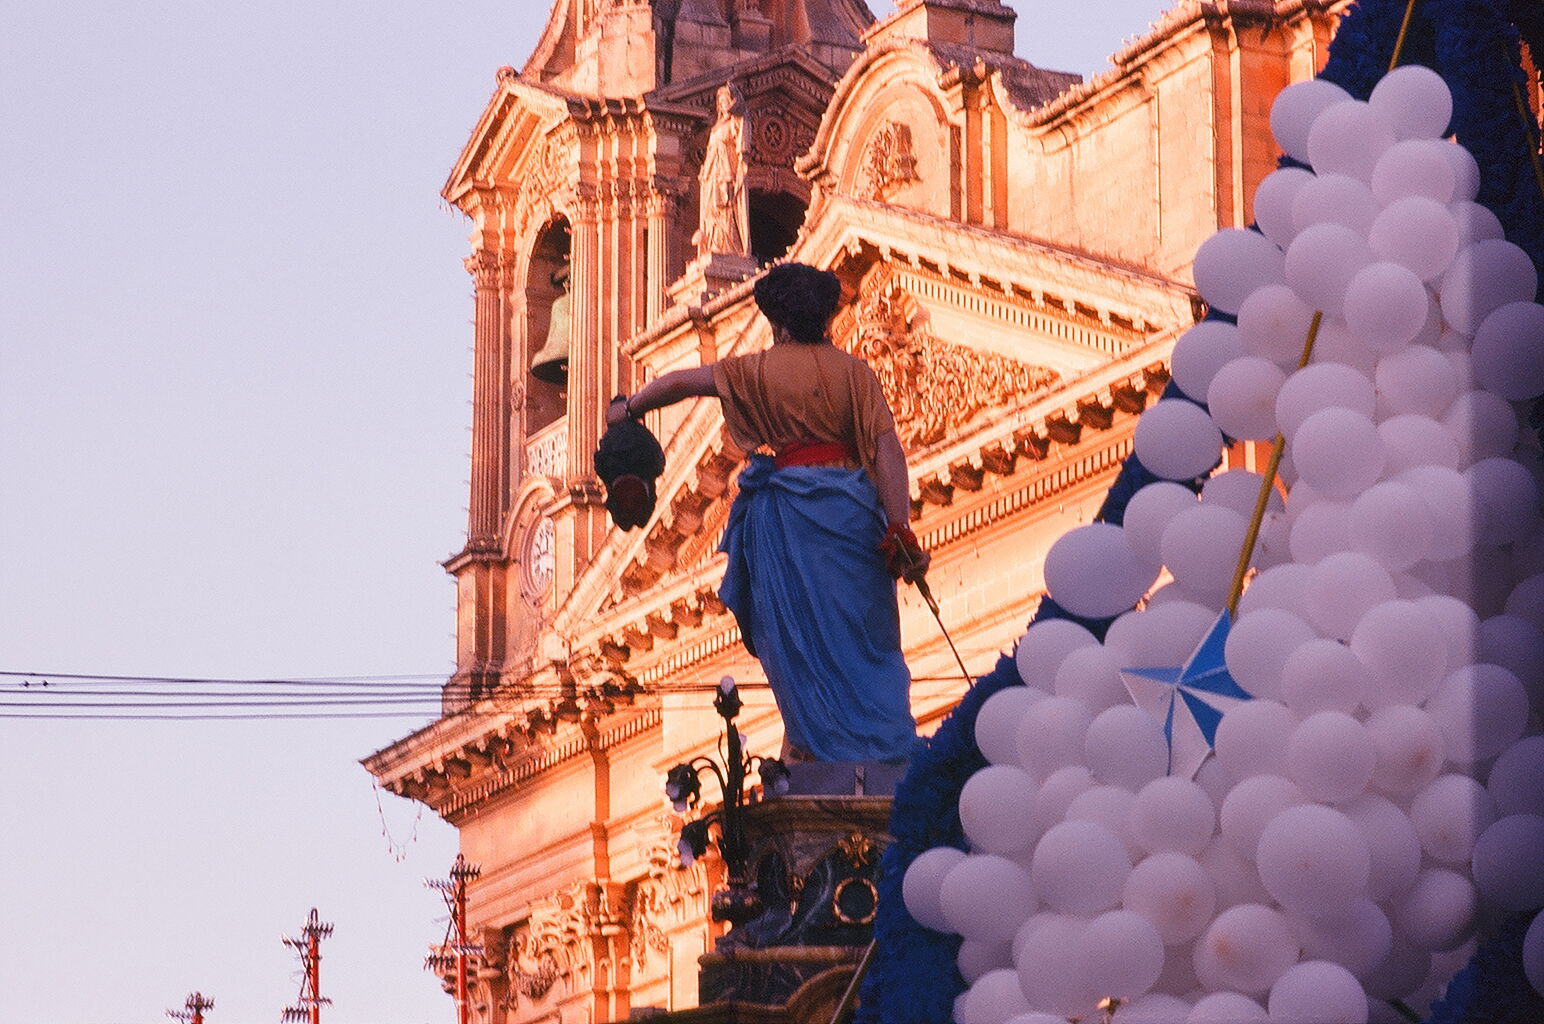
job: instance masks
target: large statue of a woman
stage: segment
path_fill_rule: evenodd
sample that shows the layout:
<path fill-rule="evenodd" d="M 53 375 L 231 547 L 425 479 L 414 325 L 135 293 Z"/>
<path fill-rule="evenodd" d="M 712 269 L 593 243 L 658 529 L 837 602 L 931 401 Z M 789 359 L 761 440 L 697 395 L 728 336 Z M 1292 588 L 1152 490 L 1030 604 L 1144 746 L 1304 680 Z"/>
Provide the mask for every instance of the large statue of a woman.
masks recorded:
<path fill-rule="evenodd" d="M 916 734 L 909 701 L 910 676 L 902 655 L 895 577 L 917 582 L 929 564 L 908 526 L 910 504 L 906 458 L 878 379 L 865 362 L 831 345 L 828 329 L 841 297 L 836 275 L 800 263 L 773 266 L 754 286 L 755 301 L 772 326 L 771 348 L 661 375 L 630 397 L 618 397 L 607 411 L 608 425 L 695 396 L 718 397 L 735 444 L 754 453 L 741 475 L 721 549 L 729 557 L 720 596 L 736 617 L 749 650 L 761 660 L 784 721 L 787 756 L 828 761 L 901 761 L 909 755 Z"/>
<path fill-rule="evenodd" d="M 710 134 L 699 178 L 700 194 L 699 228 L 693 239 L 700 255 L 722 254 L 749 255 L 749 215 L 745 179 L 748 145 L 743 99 L 731 83 L 717 90 L 716 105 L 717 117 Z"/>

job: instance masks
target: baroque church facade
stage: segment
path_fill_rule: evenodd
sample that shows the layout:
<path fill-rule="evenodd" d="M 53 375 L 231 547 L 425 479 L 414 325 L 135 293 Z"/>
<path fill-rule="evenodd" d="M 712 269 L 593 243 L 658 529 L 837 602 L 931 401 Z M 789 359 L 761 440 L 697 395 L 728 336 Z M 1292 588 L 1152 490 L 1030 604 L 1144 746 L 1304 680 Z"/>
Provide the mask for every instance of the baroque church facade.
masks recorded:
<path fill-rule="evenodd" d="M 782 735 L 769 690 L 715 591 L 724 567 L 717 549 L 741 459 L 712 400 L 686 402 L 648 417 L 668 456 L 654 517 L 635 532 L 612 527 L 591 462 L 609 399 L 665 372 L 769 345 L 748 280 L 770 261 L 791 258 L 836 271 L 848 300 L 833 326 L 834 341 L 875 367 L 894 410 L 911 469 L 913 529 L 934 558 L 929 578 L 955 643 L 974 674 L 1012 647 L 1044 590 L 1039 568 L 1052 539 L 1093 515 L 1131 441 L 1137 413 L 1163 389 L 1172 342 L 1204 313 L 1187 275 L 1196 246 L 1216 230 L 1250 223 L 1249 195 L 1277 161 L 1267 114 L 1276 91 L 1317 71 L 1346 0 L 1181 0 L 1088 83 L 1013 57 L 1015 11 L 996 0 L 904 0 L 880 22 L 860 0 L 557 0 L 535 51 L 520 71 L 506 67 L 442 194 L 474 225 L 466 265 L 476 287 L 471 495 L 466 546 L 445 564 L 457 585 L 457 673 L 446 683 L 442 718 L 364 760 L 381 787 L 424 804 L 458 828 L 463 855 L 482 869 L 469 894 L 470 934 L 480 946 L 471 980 L 471 1019 L 488 1024 L 584 1024 L 697 1005 L 698 962 L 719 932 L 707 909 L 723 868 L 710 857 L 681 868 L 662 778 L 672 764 L 715 751 L 721 723 L 709 705 L 719 677 L 733 675 L 747 701 L 738 722 L 752 751 L 775 755 Z M 915 714 L 925 733 L 966 687 L 943 636 L 914 591 L 904 589 L 901 610 Z"/>

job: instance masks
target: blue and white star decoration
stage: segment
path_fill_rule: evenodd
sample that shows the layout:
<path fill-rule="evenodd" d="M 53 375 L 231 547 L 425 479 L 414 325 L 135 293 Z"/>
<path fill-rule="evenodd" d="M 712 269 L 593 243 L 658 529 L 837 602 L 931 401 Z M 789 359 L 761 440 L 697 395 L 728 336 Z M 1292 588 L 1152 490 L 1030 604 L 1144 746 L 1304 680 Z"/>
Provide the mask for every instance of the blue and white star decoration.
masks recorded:
<path fill-rule="evenodd" d="M 1125 668 L 1120 675 L 1135 704 L 1161 723 L 1169 748 L 1168 774 L 1192 779 L 1214 746 L 1217 729 L 1224 715 L 1243 702 L 1253 699 L 1229 674 L 1223 652 L 1232 622 L 1225 609 L 1182 666 Z"/>

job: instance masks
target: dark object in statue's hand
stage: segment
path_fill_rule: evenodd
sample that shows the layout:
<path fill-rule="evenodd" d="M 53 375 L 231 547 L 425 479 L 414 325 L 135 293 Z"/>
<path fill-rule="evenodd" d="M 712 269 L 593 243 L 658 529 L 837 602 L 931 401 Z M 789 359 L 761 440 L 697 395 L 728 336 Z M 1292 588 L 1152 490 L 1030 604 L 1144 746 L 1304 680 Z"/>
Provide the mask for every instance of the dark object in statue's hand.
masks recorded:
<path fill-rule="evenodd" d="M 878 548 L 884 557 L 888 571 L 894 577 L 915 585 L 924 579 L 930 563 L 930 556 L 921 547 L 913 531 L 904 524 L 891 523 Z"/>
<path fill-rule="evenodd" d="M 652 433 L 636 419 L 624 418 L 607 428 L 594 455 L 594 468 L 606 487 L 606 507 L 616 525 L 624 531 L 643 526 L 653 514 L 656 502 L 656 480 L 663 471 L 665 463 L 662 447 Z"/>

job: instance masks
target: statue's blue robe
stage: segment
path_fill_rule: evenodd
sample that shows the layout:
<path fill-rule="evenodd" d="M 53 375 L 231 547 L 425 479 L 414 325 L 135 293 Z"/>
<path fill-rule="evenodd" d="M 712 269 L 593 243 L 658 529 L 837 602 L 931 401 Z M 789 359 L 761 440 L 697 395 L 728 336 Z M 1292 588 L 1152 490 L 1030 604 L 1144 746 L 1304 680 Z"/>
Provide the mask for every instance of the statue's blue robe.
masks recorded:
<path fill-rule="evenodd" d="M 916 725 L 910 711 L 910 674 L 901 653 L 896 587 L 877 548 L 886 528 L 878 495 L 864 470 L 802 467 L 776 469 L 768 456 L 753 456 L 738 480 L 739 490 L 720 549 L 729 555 L 721 596 L 764 666 L 791 743 L 824 761 L 900 761 L 910 756 Z"/>

